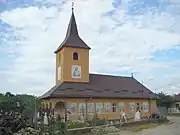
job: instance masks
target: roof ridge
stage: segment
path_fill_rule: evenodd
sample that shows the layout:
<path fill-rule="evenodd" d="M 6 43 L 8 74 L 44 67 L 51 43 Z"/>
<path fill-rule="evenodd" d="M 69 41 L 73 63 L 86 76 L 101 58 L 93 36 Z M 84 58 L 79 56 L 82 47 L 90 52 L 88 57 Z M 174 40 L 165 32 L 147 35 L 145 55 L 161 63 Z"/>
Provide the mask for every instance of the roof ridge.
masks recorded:
<path fill-rule="evenodd" d="M 94 73 L 90 73 L 90 75 L 94 75 L 103 76 L 116 77 L 120 77 L 129 78 L 133 78 L 130 76 L 121 76 L 110 74 L 104 74 Z"/>

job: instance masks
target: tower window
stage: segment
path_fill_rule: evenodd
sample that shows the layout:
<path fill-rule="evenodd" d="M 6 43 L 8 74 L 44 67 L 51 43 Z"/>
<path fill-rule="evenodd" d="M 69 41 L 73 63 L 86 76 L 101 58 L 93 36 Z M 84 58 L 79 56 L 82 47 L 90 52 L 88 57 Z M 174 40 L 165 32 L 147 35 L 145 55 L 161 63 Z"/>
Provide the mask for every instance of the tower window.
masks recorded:
<path fill-rule="evenodd" d="M 79 53 L 75 52 L 73 54 L 73 60 L 78 60 L 78 54 Z"/>
<path fill-rule="evenodd" d="M 61 62 L 61 54 L 59 54 L 59 65 Z"/>

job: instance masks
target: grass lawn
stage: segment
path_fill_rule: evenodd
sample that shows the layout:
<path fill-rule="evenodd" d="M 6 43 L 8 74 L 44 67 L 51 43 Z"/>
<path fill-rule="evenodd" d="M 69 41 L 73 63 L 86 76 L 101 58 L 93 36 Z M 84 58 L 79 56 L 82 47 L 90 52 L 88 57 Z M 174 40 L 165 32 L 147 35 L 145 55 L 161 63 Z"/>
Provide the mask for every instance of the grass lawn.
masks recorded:
<path fill-rule="evenodd" d="M 174 114 L 169 114 L 169 116 L 179 116 L 180 118 L 180 113 L 172 113 Z"/>
<path fill-rule="evenodd" d="M 132 128 L 133 133 L 134 132 L 138 132 L 144 130 L 144 129 L 148 129 L 155 128 L 161 125 L 161 123 L 150 123 L 148 124 L 141 125 L 133 127 Z"/>

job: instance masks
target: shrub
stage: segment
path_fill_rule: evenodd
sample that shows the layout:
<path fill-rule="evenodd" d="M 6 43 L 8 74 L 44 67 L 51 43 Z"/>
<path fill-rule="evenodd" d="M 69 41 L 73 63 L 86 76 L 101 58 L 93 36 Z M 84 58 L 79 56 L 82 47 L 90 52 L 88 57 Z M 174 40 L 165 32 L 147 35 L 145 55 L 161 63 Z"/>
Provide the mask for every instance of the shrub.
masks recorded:
<path fill-rule="evenodd" d="M 98 115 L 95 115 L 92 120 L 90 123 L 89 121 L 90 125 L 93 125 L 94 122 L 94 125 L 98 126 L 103 125 L 107 124 L 106 123 L 106 119 L 101 119 L 96 116 Z"/>
<path fill-rule="evenodd" d="M 86 123 L 84 123 L 80 121 L 69 121 L 68 124 L 68 129 L 78 128 L 87 127 L 89 126 L 89 124 L 85 122 Z"/>
<path fill-rule="evenodd" d="M 104 128 L 105 127 L 95 127 L 97 128 L 93 128 L 91 131 L 92 134 L 97 135 L 103 135 L 107 134 L 107 133 Z"/>

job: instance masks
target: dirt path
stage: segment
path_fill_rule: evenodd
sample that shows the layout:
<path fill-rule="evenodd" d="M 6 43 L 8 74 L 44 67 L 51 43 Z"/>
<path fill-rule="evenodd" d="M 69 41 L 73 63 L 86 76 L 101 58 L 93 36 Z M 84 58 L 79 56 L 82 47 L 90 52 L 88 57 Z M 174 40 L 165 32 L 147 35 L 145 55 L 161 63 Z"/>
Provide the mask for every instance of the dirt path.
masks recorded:
<path fill-rule="evenodd" d="M 180 135 L 180 117 L 168 117 L 169 120 L 173 122 L 172 124 L 168 124 L 159 126 L 156 128 L 150 129 L 146 129 L 142 131 L 138 132 L 136 132 L 120 131 L 119 135 Z M 112 135 L 114 134 L 110 134 L 108 135 Z"/>

